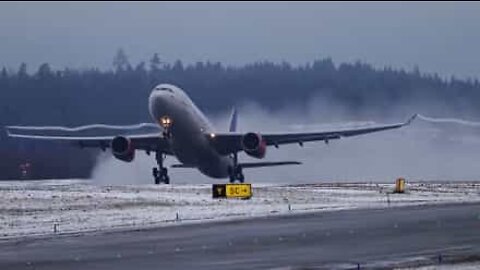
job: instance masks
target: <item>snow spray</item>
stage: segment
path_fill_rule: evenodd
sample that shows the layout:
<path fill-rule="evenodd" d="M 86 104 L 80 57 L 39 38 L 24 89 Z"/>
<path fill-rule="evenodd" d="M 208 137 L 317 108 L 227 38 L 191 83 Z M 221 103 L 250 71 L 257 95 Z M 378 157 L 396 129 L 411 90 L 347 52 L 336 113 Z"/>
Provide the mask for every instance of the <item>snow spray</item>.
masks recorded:
<path fill-rule="evenodd" d="M 139 123 L 141 124 L 129 125 L 114 125 L 98 124 L 94 124 L 76 127 L 51 126 L 7 126 L 8 129 L 22 130 L 39 131 L 65 131 L 70 132 L 83 131 L 91 129 L 99 129 L 122 130 L 135 130 L 147 127 L 152 128 L 159 128 L 158 124 L 150 123 Z"/>
<path fill-rule="evenodd" d="M 480 122 L 475 122 L 461 119 L 451 118 L 435 118 L 426 116 L 419 114 L 418 113 L 418 118 L 424 121 L 425 121 L 433 123 L 445 123 L 456 124 L 473 127 L 480 127 Z"/>

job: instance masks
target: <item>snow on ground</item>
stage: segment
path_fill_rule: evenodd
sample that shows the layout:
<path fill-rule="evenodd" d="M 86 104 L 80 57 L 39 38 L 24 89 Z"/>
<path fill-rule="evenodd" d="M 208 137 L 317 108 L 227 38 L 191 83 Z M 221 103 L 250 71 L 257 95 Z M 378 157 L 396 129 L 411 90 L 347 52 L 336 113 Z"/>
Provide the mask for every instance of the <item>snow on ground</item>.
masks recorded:
<path fill-rule="evenodd" d="M 0 238 L 6 238 L 54 234 L 55 226 L 58 233 L 72 233 L 130 228 L 139 228 L 215 220 L 294 213 L 301 213 L 307 211 L 332 211 L 342 209 L 392 207 L 425 204 L 475 202 L 480 201 L 480 182 L 464 183 L 408 183 L 406 194 L 389 194 L 393 189 L 393 184 L 359 183 L 331 183 L 295 185 L 253 184 L 254 197 L 248 200 L 211 199 L 211 185 L 143 185 L 97 186 L 86 180 L 51 180 L 49 181 L 22 181 L 0 182 Z"/>
<path fill-rule="evenodd" d="M 470 263 L 452 264 L 436 265 L 419 267 L 417 268 L 403 268 L 401 269 L 424 270 L 476 270 L 480 269 L 480 264 L 476 262 L 472 263 Z"/>

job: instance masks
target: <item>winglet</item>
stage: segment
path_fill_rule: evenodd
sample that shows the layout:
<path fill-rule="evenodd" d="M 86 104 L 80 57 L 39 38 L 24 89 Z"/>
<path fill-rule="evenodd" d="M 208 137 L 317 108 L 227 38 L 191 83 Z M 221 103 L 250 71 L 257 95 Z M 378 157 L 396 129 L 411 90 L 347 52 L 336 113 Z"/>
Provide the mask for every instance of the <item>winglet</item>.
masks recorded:
<path fill-rule="evenodd" d="M 230 119 L 230 123 L 229 130 L 231 132 L 235 132 L 237 128 L 237 117 L 238 119 L 237 111 L 235 107 L 233 107 L 232 112 Z"/>
<path fill-rule="evenodd" d="M 416 117 L 417 119 L 418 114 L 414 114 L 414 115 L 410 117 L 404 125 L 410 125 L 415 119 Z"/>

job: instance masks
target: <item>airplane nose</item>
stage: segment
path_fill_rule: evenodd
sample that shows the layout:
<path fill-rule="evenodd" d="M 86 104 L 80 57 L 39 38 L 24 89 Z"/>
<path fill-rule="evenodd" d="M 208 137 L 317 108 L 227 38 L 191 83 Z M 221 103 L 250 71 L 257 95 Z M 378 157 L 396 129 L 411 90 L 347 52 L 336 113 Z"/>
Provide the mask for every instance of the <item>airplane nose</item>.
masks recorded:
<path fill-rule="evenodd" d="M 151 108 L 160 107 L 160 106 L 163 107 L 164 99 L 165 97 L 160 93 L 155 92 L 157 91 L 152 91 L 149 98 L 149 103 Z"/>
<path fill-rule="evenodd" d="M 158 91 L 154 89 L 151 93 L 149 99 L 149 106 L 150 114 L 154 120 L 158 122 L 162 117 L 168 114 L 168 113 L 171 109 L 170 107 L 172 106 L 170 100 L 173 98 L 168 94 L 170 93 L 165 93 L 165 91 Z"/>

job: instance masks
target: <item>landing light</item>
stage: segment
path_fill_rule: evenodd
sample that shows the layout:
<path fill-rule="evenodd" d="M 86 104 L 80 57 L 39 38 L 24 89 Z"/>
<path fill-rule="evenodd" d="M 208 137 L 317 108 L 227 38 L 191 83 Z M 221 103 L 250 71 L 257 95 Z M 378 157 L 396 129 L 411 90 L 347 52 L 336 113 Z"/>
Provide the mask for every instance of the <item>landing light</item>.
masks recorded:
<path fill-rule="evenodd" d="M 164 127 L 168 127 L 172 124 L 172 120 L 167 116 L 165 116 L 161 118 L 160 121 L 162 126 Z"/>
<path fill-rule="evenodd" d="M 210 133 L 210 137 L 213 138 L 215 138 L 216 134 L 212 133 Z"/>

